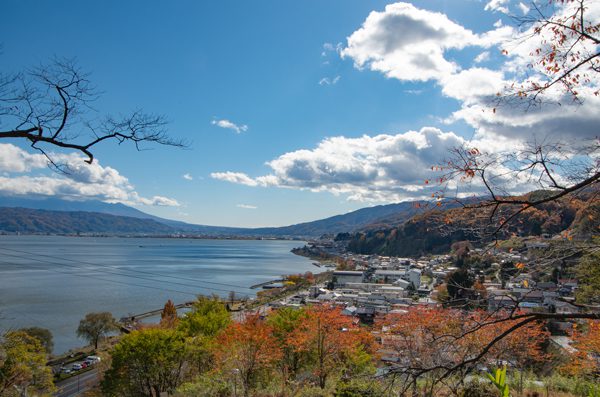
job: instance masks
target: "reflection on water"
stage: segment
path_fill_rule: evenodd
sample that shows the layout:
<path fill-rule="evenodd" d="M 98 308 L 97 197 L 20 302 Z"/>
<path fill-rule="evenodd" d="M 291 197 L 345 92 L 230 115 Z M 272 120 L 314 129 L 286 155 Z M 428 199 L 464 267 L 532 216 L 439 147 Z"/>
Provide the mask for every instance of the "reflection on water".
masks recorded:
<path fill-rule="evenodd" d="M 111 311 L 116 318 L 129 314 L 160 308 L 168 298 L 176 302 L 192 301 L 197 293 L 226 295 L 232 290 L 239 295 L 254 295 L 255 291 L 247 288 L 252 285 L 273 279 L 285 274 L 319 270 L 307 259 L 291 254 L 289 250 L 304 243 L 289 241 L 212 240 L 67 237 L 49 236 L 0 236 L 0 331 L 29 326 L 40 326 L 50 329 L 54 336 L 56 354 L 83 344 L 75 335 L 79 320 L 90 311 Z"/>

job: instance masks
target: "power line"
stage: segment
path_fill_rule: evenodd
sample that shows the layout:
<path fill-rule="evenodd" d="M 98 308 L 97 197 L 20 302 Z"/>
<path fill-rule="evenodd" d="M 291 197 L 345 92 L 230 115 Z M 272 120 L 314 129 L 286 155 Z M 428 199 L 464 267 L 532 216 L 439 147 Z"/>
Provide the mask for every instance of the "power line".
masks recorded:
<path fill-rule="evenodd" d="M 85 261 L 77 260 L 77 263 L 90 265 L 95 266 L 100 266 L 103 268 L 108 267 L 119 270 L 132 272 L 137 273 L 148 274 L 162 277 L 166 277 L 188 281 L 192 280 L 208 284 L 220 285 L 229 287 L 245 289 L 250 289 L 250 288 L 242 286 L 231 284 L 215 282 L 201 280 L 192 277 L 186 278 L 178 276 L 165 275 L 158 273 L 146 271 L 139 270 L 125 269 L 121 269 L 113 265 L 104 265 L 96 263 Z M 35 253 L 26 251 L 0 247 L 0 249 L 32 255 L 46 257 L 54 259 L 65 260 L 65 258 L 58 257 L 50 255 L 44 254 Z"/>
<path fill-rule="evenodd" d="M 103 265 L 96 263 L 78 260 L 74 261 L 70 261 L 74 263 L 83 264 L 104 268 L 108 267 L 120 271 L 125 271 L 133 273 L 146 274 L 163 278 L 165 277 L 187 281 L 191 280 L 206 284 L 225 286 L 227 287 L 244 289 L 249 290 L 250 288 L 248 287 L 232 284 L 223 283 L 201 280 L 192 277 L 188 278 L 181 277 L 179 276 L 167 275 L 159 273 L 147 271 L 130 269 L 122 269 L 112 265 Z M 9 251 L 32 255 L 65 261 L 67 259 L 49 255 L 30 252 L 26 251 L 0 247 L 1 250 Z M 214 289 L 218 291 L 222 289 Z"/>
<path fill-rule="evenodd" d="M 170 281 L 165 281 L 144 277 L 121 273 L 108 271 L 103 269 L 96 270 L 92 269 L 84 269 L 90 272 L 110 274 L 142 280 L 154 282 L 159 282 L 174 285 L 178 285 L 193 288 L 200 288 L 214 291 L 229 292 L 232 290 L 221 289 L 223 288 L 208 287 L 182 283 Z M 4 253 L 4 255 L 26 260 L 31 260 L 39 262 L 77 269 L 77 270 L 84 270 L 80 267 L 75 265 L 70 265 L 66 263 L 45 260 L 32 257 L 26 257 L 14 254 Z M 99 278 L 87 275 L 80 275 L 70 272 L 60 272 L 77 276 L 94 278 L 98 279 Z M 99 279 L 99 280 L 119 283 L 128 285 L 127 283 L 121 282 L 117 282 L 116 280 L 104 279 Z M 170 289 L 170 291 L 189 294 L 193 293 Z M 139 284 L 138 286 L 149 288 L 155 288 L 153 287 Z M 6 248 L 0 248 L 2 250 L 16 251 Z M 236 292 L 243 294 L 242 292 L 233 290 Z M 27 254 L 36 255 L 31 253 Z M 46 270 L 45 268 L 40 270 Z M 78 262 L 72 261 L 74 263 Z M 157 287 L 156 287 L 158 289 L 162 289 Z"/>
<path fill-rule="evenodd" d="M 161 287 L 157 287 L 140 284 L 131 283 L 108 279 L 98 278 L 100 277 L 89 275 L 82 275 L 67 271 L 62 271 L 55 269 L 44 267 L 39 267 L 36 269 L 40 270 L 50 272 L 65 274 L 88 279 L 92 279 L 130 286 L 134 286 L 162 290 L 170 292 L 174 292 L 196 296 L 197 294 L 192 293 L 187 291 L 183 291 L 165 288 Z M 4 260 L 3 263 L 8 264 L 15 264 Z M 25 260 L 30 258 L 18 257 Z M 34 263 L 32 266 L 36 266 Z M 13 254 L 9 256 L 14 256 Z"/>

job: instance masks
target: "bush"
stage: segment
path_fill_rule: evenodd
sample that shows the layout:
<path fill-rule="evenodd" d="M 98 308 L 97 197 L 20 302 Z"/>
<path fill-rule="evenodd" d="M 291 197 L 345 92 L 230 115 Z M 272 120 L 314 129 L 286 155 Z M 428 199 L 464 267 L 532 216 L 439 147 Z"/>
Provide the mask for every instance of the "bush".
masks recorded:
<path fill-rule="evenodd" d="M 234 391 L 230 384 L 229 384 L 224 380 L 213 375 L 206 375 L 198 378 L 192 383 L 186 383 L 180 386 L 174 395 L 176 397 L 226 397 L 234 395 Z M 237 394 L 242 394 L 238 386 Z"/>
<path fill-rule="evenodd" d="M 339 382 L 334 393 L 334 397 L 383 397 L 384 394 L 379 383 L 374 380 L 352 380 L 349 382 Z"/>
<path fill-rule="evenodd" d="M 461 393 L 461 397 L 497 397 L 499 393 L 497 389 L 488 381 L 473 380 L 467 384 L 463 389 Z"/>

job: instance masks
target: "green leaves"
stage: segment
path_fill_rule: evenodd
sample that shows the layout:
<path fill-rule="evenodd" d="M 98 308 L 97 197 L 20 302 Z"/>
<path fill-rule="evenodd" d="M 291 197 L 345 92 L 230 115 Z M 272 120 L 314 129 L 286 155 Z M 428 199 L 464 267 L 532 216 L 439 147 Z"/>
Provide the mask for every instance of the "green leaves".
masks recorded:
<path fill-rule="evenodd" d="M 112 367 L 106 372 L 102 387 L 105 395 L 158 395 L 164 392 L 173 392 L 177 386 L 181 383 L 183 366 L 186 355 L 186 346 L 184 338 L 179 332 L 173 330 L 156 328 L 133 332 L 124 336 L 114 349 L 112 353 Z"/>
<path fill-rule="evenodd" d="M 199 297 L 195 303 L 191 312 L 181 319 L 178 328 L 188 336 L 200 336 L 215 337 L 221 331 L 226 328 L 231 321 L 230 315 L 225 306 L 218 297 L 206 298 L 208 297 Z"/>
<path fill-rule="evenodd" d="M 506 383 L 506 369 L 507 371 L 506 365 L 501 368 L 496 369 L 494 375 L 486 372 L 485 374 L 501 393 L 501 397 L 510 397 L 509 387 Z"/>

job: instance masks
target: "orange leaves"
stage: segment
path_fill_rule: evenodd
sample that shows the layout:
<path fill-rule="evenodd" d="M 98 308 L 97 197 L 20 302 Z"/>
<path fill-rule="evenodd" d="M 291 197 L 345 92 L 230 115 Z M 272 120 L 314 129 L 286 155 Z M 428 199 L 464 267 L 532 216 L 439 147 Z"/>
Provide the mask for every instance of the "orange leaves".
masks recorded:
<path fill-rule="evenodd" d="M 599 369 L 599 362 L 589 358 L 600 355 L 600 321 L 596 320 L 589 320 L 580 327 L 573 323 L 573 331 L 572 336 L 573 342 L 571 346 L 575 349 L 571 354 L 569 362 L 564 365 L 562 370 L 570 374 L 580 375 L 586 373 L 590 373 Z"/>
<path fill-rule="evenodd" d="M 519 262 L 515 264 L 515 267 L 520 270 L 524 269 L 526 265 L 524 264 L 525 263 Z"/>
<path fill-rule="evenodd" d="M 259 370 L 272 365 L 280 358 L 282 353 L 278 346 L 274 337 L 272 327 L 266 323 L 257 315 L 250 315 L 242 323 L 231 323 L 219 336 L 217 340 L 217 347 L 215 353 L 217 360 L 221 365 L 236 368 L 245 375 L 251 374 L 250 372 Z"/>
<path fill-rule="evenodd" d="M 315 364 L 313 368 L 313 373 L 318 380 L 319 386 L 323 388 L 328 377 L 340 364 L 344 360 L 360 349 L 367 353 L 375 351 L 375 342 L 371 333 L 355 324 L 350 317 L 342 315 L 339 308 L 323 305 L 306 308 L 305 314 L 300 323 L 289 335 L 286 343 L 296 351 L 304 353 L 313 357 Z"/>
<path fill-rule="evenodd" d="M 458 364 L 466 357 L 472 357 L 478 354 L 497 337 L 516 324 L 517 320 L 504 319 L 502 313 L 494 315 L 480 311 L 467 312 L 451 309 L 414 307 L 405 314 L 388 315 L 382 322 L 382 342 L 384 350 L 393 350 L 403 357 L 412 368 L 431 367 L 441 363 L 446 365 L 450 362 Z M 511 361 L 524 364 L 529 361 L 539 361 L 547 359 L 542 348 L 549 334 L 541 323 L 531 323 L 517 329 L 489 348 L 486 357 Z"/>

